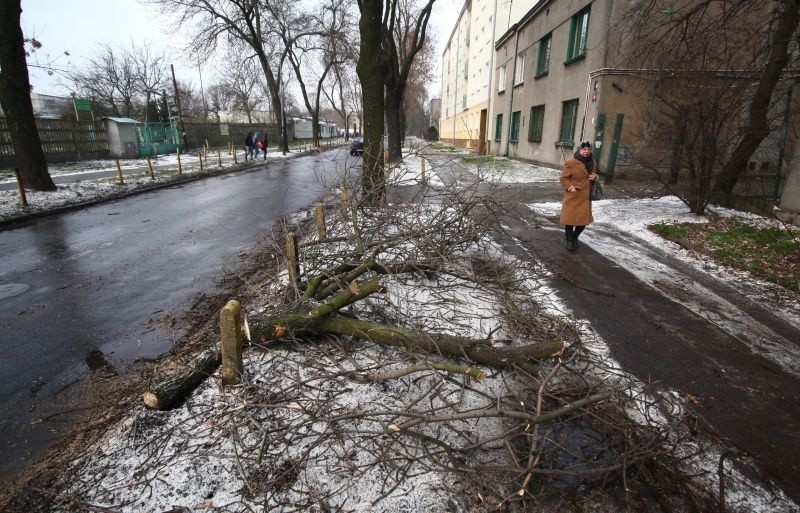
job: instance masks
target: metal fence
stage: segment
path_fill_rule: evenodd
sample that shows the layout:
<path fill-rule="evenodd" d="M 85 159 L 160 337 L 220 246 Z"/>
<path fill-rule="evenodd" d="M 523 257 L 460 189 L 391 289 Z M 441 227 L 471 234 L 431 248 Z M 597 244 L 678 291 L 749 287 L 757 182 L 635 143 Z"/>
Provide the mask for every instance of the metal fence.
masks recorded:
<path fill-rule="evenodd" d="M 43 150 L 48 161 L 57 161 L 78 160 L 90 158 L 107 157 L 109 150 L 106 132 L 102 122 L 80 121 L 65 119 L 36 119 L 36 124 Z M 7 119 L 0 116 L 0 164 L 7 165 L 12 165 L 15 160 L 15 154 Z"/>
<path fill-rule="evenodd" d="M 136 124 L 136 133 L 140 157 L 170 153 L 174 153 L 180 144 L 180 138 L 178 129 L 175 123 L 147 122 Z"/>

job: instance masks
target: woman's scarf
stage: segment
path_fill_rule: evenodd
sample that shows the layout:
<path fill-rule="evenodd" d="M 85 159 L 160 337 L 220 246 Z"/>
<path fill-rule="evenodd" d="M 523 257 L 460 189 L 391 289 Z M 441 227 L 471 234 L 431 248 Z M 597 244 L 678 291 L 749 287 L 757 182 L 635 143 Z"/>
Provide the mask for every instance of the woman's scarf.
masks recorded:
<path fill-rule="evenodd" d="M 588 157 L 585 158 L 581 155 L 579 150 L 574 153 L 574 158 L 584 164 L 589 174 L 591 174 L 595 167 L 595 163 L 591 152 Z"/>

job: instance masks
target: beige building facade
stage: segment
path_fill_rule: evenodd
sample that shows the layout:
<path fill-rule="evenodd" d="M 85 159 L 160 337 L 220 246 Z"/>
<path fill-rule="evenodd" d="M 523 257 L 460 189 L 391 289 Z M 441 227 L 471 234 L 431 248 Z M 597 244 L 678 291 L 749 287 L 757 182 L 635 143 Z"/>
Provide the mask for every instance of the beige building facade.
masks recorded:
<path fill-rule="evenodd" d="M 494 71 L 495 40 L 504 33 L 528 11 L 532 4 L 531 0 L 466 0 L 442 56 L 442 98 L 439 126 L 440 139 L 462 147 L 484 149 L 481 143 L 486 141 Z"/>
<path fill-rule="evenodd" d="M 637 4 L 624 0 L 542 0 L 532 3 L 466 0 L 443 56 L 440 137 L 443 141 L 495 155 L 517 158 L 559 169 L 583 141 L 589 141 L 606 182 L 631 173 L 665 182 L 673 177 L 718 172 L 718 168 L 707 170 L 687 169 L 702 162 L 723 162 L 742 138 L 740 127 L 761 74 L 751 39 L 764 36 L 761 31 L 775 15 L 778 2 L 767 2 L 752 10 L 726 36 L 740 39 L 737 50 L 720 59 L 715 46 L 692 62 L 694 54 L 642 53 L 648 48 L 635 30 L 641 26 L 632 13 Z M 735 194 L 787 202 L 787 194 L 782 194 L 789 170 L 797 168 L 795 149 L 800 131 L 800 70 L 791 66 L 785 69 L 772 94 L 769 123 L 772 130 L 750 157 L 745 172 L 737 182 Z M 719 126 L 697 126 L 699 116 L 715 106 L 723 112 L 741 112 Z M 688 133 L 691 124 L 694 148 L 690 148 L 682 135 Z M 698 141 L 714 145 L 711 151 L 699 149 Z M 795 46 L 791 62 L 799 62 Z M 794 191 L 796 181 L 789 180 L 789 189 Z M 797 195 L 789 192 L 788 204 Z M 721 38 L 709 38 L 711 46 Z"/>

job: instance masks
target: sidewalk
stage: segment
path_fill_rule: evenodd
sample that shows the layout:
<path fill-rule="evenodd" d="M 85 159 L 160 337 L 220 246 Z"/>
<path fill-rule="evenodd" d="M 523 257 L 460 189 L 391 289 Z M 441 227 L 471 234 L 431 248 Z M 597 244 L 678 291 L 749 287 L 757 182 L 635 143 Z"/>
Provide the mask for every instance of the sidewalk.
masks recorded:
<path fill-rule="evenodd" d="M 796 457 L 800 444 L 800 323 L 796 322 L 797 297 L 787 290 L 788 298 L 761 298 L 745 282 L 725 281 L 649 243 L 641 234 L 624 232 L 604 222 L 604 209 L 623 208 L 615 202 L 597 202 L 594 209 L 595 222 L 581 236 L 581 248 L 573 253 L 565 251 L 562 226 L 558 222 L 562 192 L 557 181 L 546 183 L 511 185 L 504 188 L 502 201 L 510 207 L 497 238 L 504 249 L 521 259 L 540 261 L 554 276 L 549 286 L 554 287 L 575 319 L 587 321 L 610 348 L 610 355 L 623 369 L 643 382 L 680 395 L 697 418 L 723 439 L 724 443 L 757 459 L 766 475 L 777 481 L 787 495 L 800 504 L 800 464 Z M 624 184 L 605 187 L 610 198 L 624 198 Z M 456 180 L 469 181 L 472 175 L 462 170 Z M 777 309 L 787 305 L 789 313 Z"/>

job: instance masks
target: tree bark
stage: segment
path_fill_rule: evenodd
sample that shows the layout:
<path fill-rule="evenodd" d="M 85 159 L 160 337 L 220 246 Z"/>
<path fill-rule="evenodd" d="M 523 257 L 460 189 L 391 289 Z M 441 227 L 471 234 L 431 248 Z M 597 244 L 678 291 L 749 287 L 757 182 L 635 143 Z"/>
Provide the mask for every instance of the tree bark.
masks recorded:
<path fill-rule="evenodd" d="M 800 0 L 783 0 L 783 10 L 781 14 L 775 13 L 779 18 L 778 27 L 773 36 L 766 67 L 761 74 L 749 111 L 749 120 L 744 136 L 719 175 L 714 186 L 714 192 L 730 196 L 739 178 L 747 168 L 750 158 L 764 139 L 769 135 L 770 131 L 768 120 L 769 108 L 774 90 L 789 59 L 788 49 L 793 35 L 797 30 L 800 19 Z"/>
<path fill-rule="evenodd" d="M 385 179 L 382 155 L 382 138 L 384 123 L 384 81 L 388 68 L 383 48 L 383 34 L 384 28 L 382 18 L 384 5 L 382 0 L 359 0 L 360 13 L 359 28 L 361 38 L 357 71 L 362 89 L 364 108 L 363 128 L 364 142 L 362 181 L 363 202 L 368 205 L 378 205 L 383 202 L 385 195 Z"/>
<path fill-rule="evenodd" d="M 15 153 L 17 166 L 24 181 L 24 186 L 35 190 L 48 191 L 56 190 L 56 186 L 49 174 L 45 157 L 36 125 L 30 95 L 31 90 L 25 54 L 23 33 L 20 26 L 21 0 L 5 0 L 0 3 L 0 104 L 6 116 Z"/>
<path fill-rule="evenodd" d="M 148 408 L 159 410 L 167 410 L 177 405 L 206 378 L 212 374 L 220 364 L 221 360 L 220 352 L 216 349 L 207 349 L 194 358 L 185 369 L 170 375 L 151 386 L 143 395 L 143 401 Z"/>

